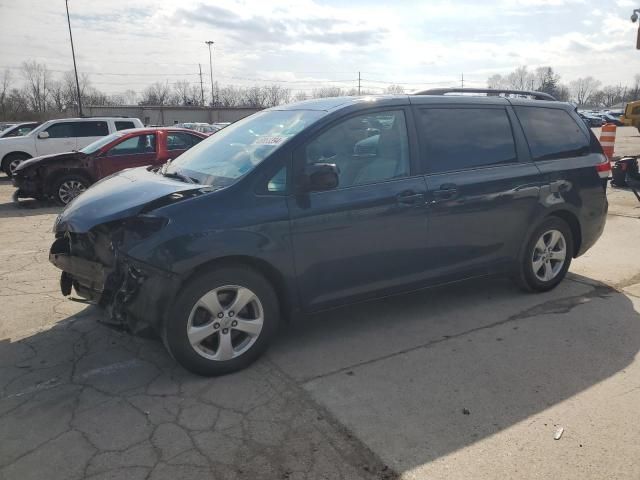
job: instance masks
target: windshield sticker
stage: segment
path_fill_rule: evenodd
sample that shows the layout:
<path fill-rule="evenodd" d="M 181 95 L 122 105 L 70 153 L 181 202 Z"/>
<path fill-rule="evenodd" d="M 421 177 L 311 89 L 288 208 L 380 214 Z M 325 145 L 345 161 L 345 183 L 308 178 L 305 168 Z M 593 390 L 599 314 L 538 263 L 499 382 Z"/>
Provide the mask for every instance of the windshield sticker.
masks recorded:
<path fill-rule="evenodd" d="M 255 141 L 254 144 L 263 145 L 278 145 L 283 142 L 285 141 L 286 137 L 280 136 L 260 136 L 262 137 L 258 137 Z"/>

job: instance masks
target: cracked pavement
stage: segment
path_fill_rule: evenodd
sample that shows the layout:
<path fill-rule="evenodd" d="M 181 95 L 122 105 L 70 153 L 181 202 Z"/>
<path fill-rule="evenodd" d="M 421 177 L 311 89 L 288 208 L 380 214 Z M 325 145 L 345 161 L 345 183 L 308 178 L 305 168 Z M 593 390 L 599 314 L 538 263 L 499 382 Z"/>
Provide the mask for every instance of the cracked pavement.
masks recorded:
<path fill-rule="evenodd" d="M 640 478 L 640 433 L 636 419 L 640 392 L 640 210 L 623 191 L 610 192 L 615 203 L 603 238 L 591 252 L 574 262 L 570 278 L 554 291 L 539 295 L 522 294 L 506 280 L 477 281 L 340 309 L 314 316 L 283 331 L 268 355 L 245 371 L 215 379 L 198 378 L 177 367 L 158 340 L 133 337 L 98 323 L 101 312 L 92 306 L 60 296 L 57 271 L 47 260 L 51 226 L 59 209 L 29 201 L 19 209 L 10 203 L 11 185 L 0 178 L 0 294 L 4 306 L 0 331 L 0 479 L 289 479 L 558 478 Z M 561 441 L 552 438 L 559 425 L 566 429 Z"/>

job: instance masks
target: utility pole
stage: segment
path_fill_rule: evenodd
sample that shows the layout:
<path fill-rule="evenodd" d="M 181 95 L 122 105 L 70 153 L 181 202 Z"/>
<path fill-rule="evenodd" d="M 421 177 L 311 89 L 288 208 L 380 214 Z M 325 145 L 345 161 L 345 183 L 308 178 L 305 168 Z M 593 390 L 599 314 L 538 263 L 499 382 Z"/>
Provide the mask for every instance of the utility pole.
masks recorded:
<path fill-rule="evenodd" d="M 78 107 L 78 111 L 79 117 L 83 117 L 82 105 L 80 89 L 77 69 L 75 55 L 73 40 L 72 35 L 68 5 L 68 0 L 65 0 L 67 19 L 68 19 L 68 23 L 72 53 L 74 68 L 76 85 L 77 89 Z"/>
<path fill-rule="evenodd" d="M 207 44 L 209 48 L 210 64 L 210 72 L 211 88 L 212 106 L 213 106 L 215 102 L 214 93 L 214 89 L 212 65 L 212 45 L 215 43 L 212 41 L 206 41 L 205 44 Z"/>
<path fill-rule="evenodd" d="M 464 88 L 464 73 L 462 73 L 461 76 L 461 88 Z"/>
<path fill-rule="evenodd" d="M 631 20 L 634 24 L 638 20 L 640 12 L 640 9 L 634 9 L 632 14 L 631 16 Z M 640 50 L 640 25 L 639 25 L 637 37 L 636 49 Z"/>
<path fill-rule="evenodd" d="M 359 70 L 358 75 L 358 95 L 362 94 L 361 93 L 361 73 Z"/>
<path fill-rule="evenodd" d="M 199 64 L 199 74 L 200 78 L 201 94 L 201 105 L 204 106 L 204 97 L 203 82 L 202 75 L 201 64 Z"/>

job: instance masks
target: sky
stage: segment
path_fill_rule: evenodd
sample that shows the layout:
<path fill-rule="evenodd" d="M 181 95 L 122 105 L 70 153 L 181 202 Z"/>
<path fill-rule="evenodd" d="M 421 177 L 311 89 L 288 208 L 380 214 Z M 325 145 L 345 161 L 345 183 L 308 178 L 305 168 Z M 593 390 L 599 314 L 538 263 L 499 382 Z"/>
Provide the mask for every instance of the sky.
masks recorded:
<path fill-rule="evenodd" d="M 139 92 L 154 81 L 176 82 L 184 79 L 199 85 L 198 64 L 202 65 L 204 83 L 209 84 L 209 55 L 205 40 L 213 40 L 213 78 L 221 85 L 246 85 L 276 83 L 298 92 L 325 86 L 354 87 L 360 74 L 362 88 L 378 93 L 391 83 L 401 84 L 409 91 L 423 87 L 460 86 L 463 73 L 466 86 L 484 87 L 490 74 L 510 72 L 519 66 L 552 66 L 565 82 L 591 75 L 606 84 L 628 84 L 640 70 L 640 51 L 634 49 L 638 25 L 629 20 L 633 8 L 640 8 L 640 0 L 506 0 L 462 1 L 296 0 L 100 0 L 68 0 L 79 72 L 87 73 L 93 86 L 108 93 L 120 93 L 130 89 Z M 0 0 L 0 70 L 10 69 L 16 80 L 20 78 L 19 64 L 30 59 L 46 64 L 55 76 L 73 68 L 64 0 Z"/>

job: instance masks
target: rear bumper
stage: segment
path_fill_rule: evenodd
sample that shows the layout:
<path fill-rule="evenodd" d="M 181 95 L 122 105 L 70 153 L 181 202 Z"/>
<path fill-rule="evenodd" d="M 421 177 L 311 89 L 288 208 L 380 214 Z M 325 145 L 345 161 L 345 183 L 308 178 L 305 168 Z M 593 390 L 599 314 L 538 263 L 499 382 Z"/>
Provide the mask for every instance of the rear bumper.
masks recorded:
<path fill-rule="evenodd" d="M 577 257 L 582 255 L 593 246 L 603 233 L 606 223 L 608 208 L 608 202 L 605 195 L 600 211 L 593 212 L 589 217 L 580 221 L 582 238 L 579 251 L 574 255 Z"/>
<path fill-rule="evenodd" d="M 65 238 L 59 238 L 53 243 L 49 256 L 50 262 L 62 271 L 60 284 L 63 295 L 69 295 L 72 287 L 78 295 L 102 307 L 106 313 L 106 322 L 124 327 L 135 334 L 151 329 L 157 331 L 164 321 L 181 284 L 179 276 L 152 267 L 120 253 L 116 252 L 113 263 L 110 267 L 99 262 L 72 255 L 64 246 Z"/>

